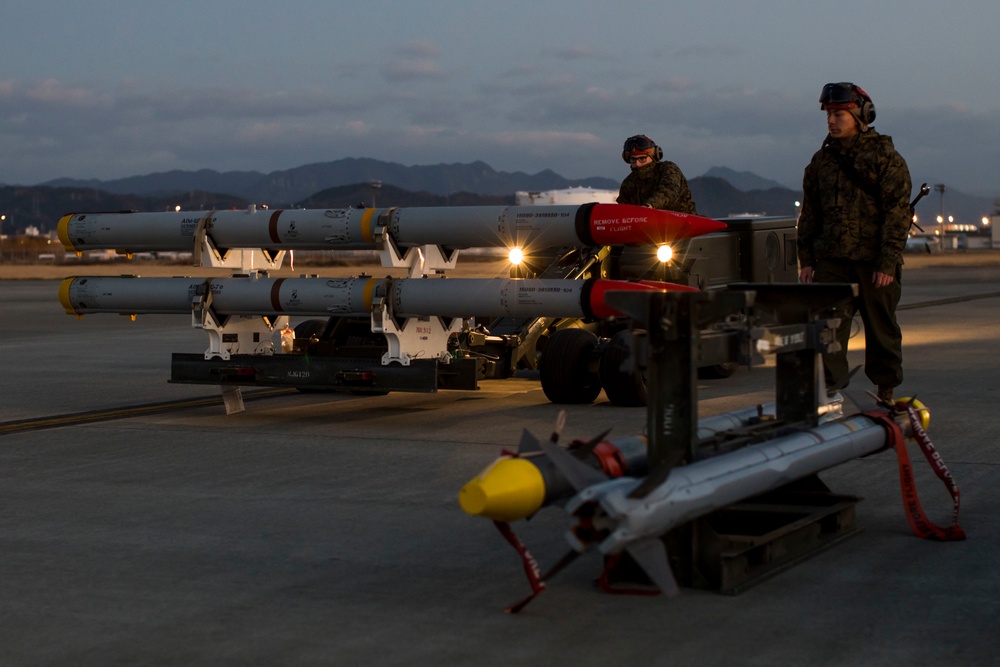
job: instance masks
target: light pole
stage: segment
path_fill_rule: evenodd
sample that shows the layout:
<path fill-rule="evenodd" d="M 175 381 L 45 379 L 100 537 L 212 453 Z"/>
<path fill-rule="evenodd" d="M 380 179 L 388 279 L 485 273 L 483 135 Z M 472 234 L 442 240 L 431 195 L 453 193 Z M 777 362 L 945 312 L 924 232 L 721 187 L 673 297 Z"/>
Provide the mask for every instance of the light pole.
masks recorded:
<path fill-rule="evenodd" d="M 372 207 L 374 210 L 375 206 L 376 194 L 377 190 L 381 188 L 382 184 L 381 180 L 372 180 L 371 184 L 372 192 Z"/>
<path fill-rule="evenodd" d="M 936 184 L 934 187 L 935 191 L 940 192 L 940 203 L 938 221 L 941 226 L 941 236 L 944 237 L 946 232 L 943 222 L 944 218 L 943 211 L 943 203 L 946 186 L 943 184 Z"/>

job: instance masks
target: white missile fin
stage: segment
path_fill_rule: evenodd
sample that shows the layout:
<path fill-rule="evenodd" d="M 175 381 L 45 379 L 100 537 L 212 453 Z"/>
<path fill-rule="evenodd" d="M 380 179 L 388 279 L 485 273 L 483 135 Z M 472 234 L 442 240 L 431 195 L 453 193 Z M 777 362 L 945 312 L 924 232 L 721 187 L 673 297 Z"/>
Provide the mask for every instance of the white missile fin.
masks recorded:
<path fill-rule="evenodd" d="M 626 550 L 647 575 L 666 597 L 673 598 L 679 594 L 679 589 L 669 565 L 665 546 L 661 540 L 656 538 L 647 538 L 628 544 Z"/>

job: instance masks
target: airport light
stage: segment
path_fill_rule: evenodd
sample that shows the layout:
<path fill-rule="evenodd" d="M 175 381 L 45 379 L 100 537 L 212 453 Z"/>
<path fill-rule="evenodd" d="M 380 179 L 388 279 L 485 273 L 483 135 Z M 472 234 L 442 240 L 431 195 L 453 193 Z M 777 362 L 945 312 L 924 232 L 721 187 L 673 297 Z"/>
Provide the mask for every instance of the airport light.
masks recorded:
<path fill-rule="evenodd" d="M 508 257 L 509 261 L 512 265 L 517 266 L 523 262 L 524 258 L 524 254 L 522 249 L 518 247 L 515 247 L 509 250 Z"/>
<path fill-rule="evenodd" d="M 668 245 L 665 244 L 658 247 L 656 253 L 657 258 L 659 262 L 663 263 L 667 263 L 672 259 L 673 253 L 672 248 Z"/>

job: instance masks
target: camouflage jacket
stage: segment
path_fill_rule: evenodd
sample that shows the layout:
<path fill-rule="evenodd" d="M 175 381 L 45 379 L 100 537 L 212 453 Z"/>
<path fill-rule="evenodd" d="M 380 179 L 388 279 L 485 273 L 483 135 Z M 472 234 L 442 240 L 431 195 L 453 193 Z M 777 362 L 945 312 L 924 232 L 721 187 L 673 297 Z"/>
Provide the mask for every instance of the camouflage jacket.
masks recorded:
<path fill-rule="evenodd" d="M 637 169 L 631 172 L 622 183 L 617 203 L 645 206 L 660 209 L 695 214 L 696 210 L 687 181 L 679 167 L 670 161 L 661 161 Z"/>
<path fill-rule="evenodd" d="M 907 164 L 894 148 L 891 137 L 880 135 L 872 128 L 858 135 L 847 147 L 828 138 L 804 171 L 802 208 L 798 224 L 797 248 L 801 267 L 815 266 L 815 259 L 841 259 L 871 264 L 876 271 L 892 275 L 898 265 L 902 264 L 902 255 L 912 217 L 910 205 L 911 182 Z"/>

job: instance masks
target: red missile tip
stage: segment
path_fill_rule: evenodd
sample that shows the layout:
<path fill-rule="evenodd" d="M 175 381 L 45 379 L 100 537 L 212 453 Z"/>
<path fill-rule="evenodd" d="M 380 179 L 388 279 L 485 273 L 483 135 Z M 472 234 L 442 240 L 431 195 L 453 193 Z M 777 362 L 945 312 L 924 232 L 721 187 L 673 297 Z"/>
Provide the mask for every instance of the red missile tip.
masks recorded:
<path fill-rule="evenodd" d="M 590 216 L 590 234 L 597 245 L 640 245 L 668 243 L 683 239 L 723 230 L 727 227 L 726 223 L 696 215 L 623 204 L 595 204 Z"/>
<path fill-rule="evenodd" d="M 653 281 L 632 282 L 602 279 L 594 281 L 590 287 L 589 296 L 589 314 L 595 318 L 604 318 L 624 315 L 607 304 L 606 294 L 610 292 L 629 291 L 660 292 L 675 291 L 698 291 L 697 289 L 689 286 L 672 283 Z"/>

